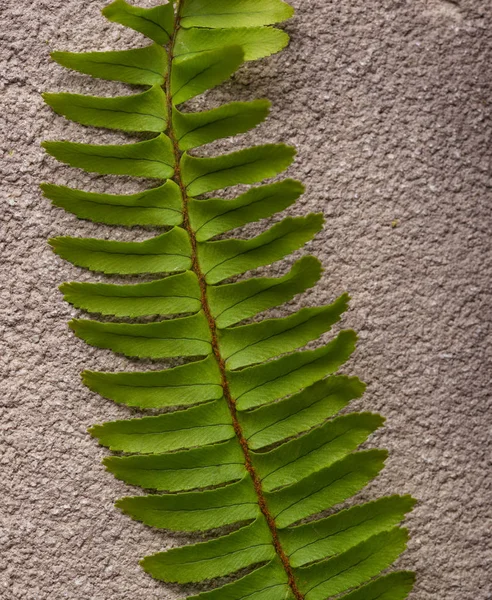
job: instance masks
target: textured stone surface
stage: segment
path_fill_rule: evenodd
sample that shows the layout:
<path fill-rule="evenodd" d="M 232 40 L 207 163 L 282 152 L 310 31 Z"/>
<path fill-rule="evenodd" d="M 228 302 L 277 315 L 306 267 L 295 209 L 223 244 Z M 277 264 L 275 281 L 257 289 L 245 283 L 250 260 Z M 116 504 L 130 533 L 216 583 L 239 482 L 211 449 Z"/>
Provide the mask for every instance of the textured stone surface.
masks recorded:
<path fill-rule="evenodd" d="M 340 1 L 296 0 L 297 17 L 287 25 L 293 43 L 283 54 L 243 68 L 232 81 L 199 102 L 207 107 L 226 100 L 267 96 L 275 102 L 270 119 L 253 133 L 215 145 L 215 149 L 230 149 L 246 143 L 281 140 L 298 145 L 299 157 L 289 173 L 308 184 L 307 194 L 292 212 L 323 211 L 327 218 L 326 230 L 309 247 L 325 263 L 323 283 L 300 301 L 307 303 L 325 302 L 346 289 L 352 293 L 352 308 L 343 323 L 360 331 L 360 346 L 348 367 L 370 384 L 358 406 L 385 414 L 387 427 L 371 441 L 391 449 L 386 471 L 364 494 L 410 492 L 421 500 L 408 522 L 414 536 L 400 565 L 418 570 L 419 578 L 412 600 L 484 600 L 492 598 L 490 524 L 491 486 L 487 440 L 487 382 L 490 371 L 490 156 L 491 10 L 481 0 L 392 0 Z M 123 86 L 95 81 L 63 70 L 47 59 L 51 48 L 76 50 L 122 48 L 139 43 L 139 37 L 101 19 L 99 0 L 0 0 L 1 9 L 2 185 L 1 281 L 2 463 L 0 598 L 7 600 L 113 600 L 178 598 L 178 590 L 155 583 L 138 568 L 138 557 L 181 542 L 130 521 L 113 508 L 112 501 L 129 490 L 103 471 L 99 461 L 104 452 L 84 431 L 90 424 L 128 414 L 84 389 L 77 374 L 84 368 L 120 369 L 128 365 L 124 359 L 86 346 L 70 334 L 65 323 L 74 312 L 62 302 L 56 286 L 66 279 L 90 277 L 53 256 L 46 244 L 47 237 L 60 234 L 109 236 L 140 240 L 146 232 L 126 232 L 84 223 L 51 207 L 38 193 L 37 182 L 45 180 L 108 191 L 137 189 L 138 184 L 109 177 L 94 177 L 56 164 L 38 147 L 42 138 L 105 141 L 125 138 L 121 135 L 89 130 L 64 121 L 45 108 L 39 95 L 44 89 L 115 93 Z"/>

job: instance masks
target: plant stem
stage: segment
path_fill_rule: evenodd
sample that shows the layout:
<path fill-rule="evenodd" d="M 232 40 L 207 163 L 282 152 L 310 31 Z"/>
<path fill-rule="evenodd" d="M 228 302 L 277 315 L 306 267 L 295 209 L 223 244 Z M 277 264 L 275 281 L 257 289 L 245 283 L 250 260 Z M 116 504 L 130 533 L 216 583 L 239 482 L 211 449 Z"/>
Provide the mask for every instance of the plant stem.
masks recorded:
<path fill-rule="evenodd" d="M 209 306 L 206 292 L 207 284 L 198 260 L 196 235 L 189 222 L 188 204 L 189 198 L 180 173 L 180 162 L 182 155 L 172 123 L 172 114 L 173 104 L 170 84 L 175 40 L 180 27 L 180 5 L 179 0 L 176 4 L 177 10 L 173 34 L 168 46 L 169 65 L 164 88 L 167 100 L 168 116 L 168 128 L 166 133 L 172 142 L 175 161 L 175 170 L 173 178 L 180 188 L 183 200 L 183 227 L 187 232 L 191 241 L 192 255 L 192 270 L 197 276 L 201 292 L 201 305 L 210 327 L 212 350 L 220 371 L 223 393 L 231 414 L 233 427 L 243 452 L 246 468 L 252 480 L 257 496 L 260 509 L 265 518 L 271 533 L 274 547 L 287 575 L 289 585 L 296 600 L 303 600 L 304 596 L 300 591 L 295 580 L 293 570 L 288 557 L 280 542 L 274 517 L 269 510 L 262 487 L 261 479 L 254 468 L 249 447 L 237 415 L 236 401 L 232 396 L 227 376 L 225 361 L 221 355 L 217 333 L 217 326 Z"/>

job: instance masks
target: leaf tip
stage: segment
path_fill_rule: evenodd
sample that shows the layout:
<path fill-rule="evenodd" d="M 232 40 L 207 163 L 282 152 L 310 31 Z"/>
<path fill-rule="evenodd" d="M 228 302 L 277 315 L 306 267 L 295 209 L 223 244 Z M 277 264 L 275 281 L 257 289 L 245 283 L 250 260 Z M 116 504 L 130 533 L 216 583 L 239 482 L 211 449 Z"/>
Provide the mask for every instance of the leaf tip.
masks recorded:
<path fill-rule="evenodd" d="M 143 557 L 139 562 L 140 567 L 146 572 L 149 573 L 148 568 L 148 557 Z"/>
<path fill-rule="evenodd" d="M 118 460 L 118 457 L 112 456 L 107 456 L 103 458 L 101 462 L 104 467 L 110 472 L 113 473 L 115 468 L 115 462 L 119 461 Z"/>
<path fill-rule="evenodd" d="M 399 532 L 401 532 L 400 534 L 405 545 L 405 547 L 410 538 L 410 533 L 408 528 L 406 527 L 398 527 Z"/>
<path fill-rule="evenodd" d="M 121 6 L 127 4 L 122 0 L 112 0 L 114 1 L 101 9 L 101 14 L 107 18 L 109 19 L 112 15 L 115 12 L 113 11 L 119 7 L 117 6 Z"/>
<path fill-rule="evenodd" d="M 411 590 L 411 589 L 414 585 L 416 582 L 416 573 L 412 571 L 402 571 L 402 576 L 405 580 L 406 585 L 408 585 L 408 589 Z"/>
<path fill-rule="evenodd" d="M 59 245 L 60 237 L 52 237 L 54 238 L 50 238 L 47 240 L 47 244 L 51 247 L 54 252 L 56 252 Z"/>
<path fill-rule="evenodd" d="M 342 313 L 347 311 L 350 303 L 351 297 L 348 292 L 343 292 L 337 300 L 336 302 L 340 304 Z"/>
<path fill-rule="evenodd" d="M 72 290 L 73 286 L 73 282 L 64 282 L 58 286 L 58 289 L 65 298 L 66 299 L 67 294 Z"/>
<path fill-rule="evenodd" d="M 94 379 L 95 371 L 85 370 L 80 373 L 80 375 L 82 383 L 92 391 L 96 391 L 94 389 Z"/>
<path fill-rule="evenodd" d="M 412 511 L 419 502 L 419 500 L 411 495 L 407 494 L 402 497 L 408 502 L 408 512 Z"/>
<path fill-rule="evenodd" d="M 358 377 L 354 376 L 352 377 L 348 377 L 346 381 L 350 382 L 351 387 L 356 395 L 355 394 L 354 398 L 360 398 L 365 393 L 367 386 L 367 384 L 359 379 Z"/>
<path fill-rule="evenodd" d="M 347 329 L 340 332 L 340 336 L 341 335 L 348 340 L 352 340 L 355 344 L 358 340 L 358 335 L 356 331 L 352 329 Z"/>
<path fill-rule="evenodd" d="M 295 180 L 291 180 L 295 185 L 296 183 L 297 191 L 301 194 L 303 194 L 306 190 L 306 185 L 301 182 L 302 181 Z"/>
<path fill-rule="evenodd" d="M 127 498 L 125 496 L 124 498 L 120 498 L 115 501 L 114 504 L 115 507 L 124 513 L 127 514 L 126 502 Z"/>
<path fill-rule="evenodd" d="M 40 147 L 46 151 L 46 152 L 52 156 L 54 156 L 54 153 L 58 144 L 58 142 L 54 141 L 45 140 L 40 143 Z"/>
<path fill-rule="evenodd" d="M 285 14 L 289 16 L 286 16 L 286 19 L 290 19 L 291 18 L 295 15 L 295 11 L 294 7 L 286 2 L 282 3 L 285 5 Z"/>
<path fill-rule="evenodd" d="M 308 223 L 318 232 L 322 229 L 325 223 L 325 218 L 323 214 L 324 213 L 309 213 L 305 218 Z"/>
<path fill-rule="evenodd" d="M 99 430 L 100 430 L 102 426 L 100 425 L 93 425 L 88 428 L 87 429 L 87 433 L 92 437 L 96 439 L 99 439 Z"/>
<path fill-rule="evenodd" d="M 79 319 L 71 319 L 67 324 L 70 329 L 76 334 L 74 335 L 78 335 L 80 327 L 83 322 L 83 320 Z"/>
<path fill-rule="evenodd" d="M 50 52 L 50 58 L 57 63 L 63 66 L 63 56 L 67 53 L 60 51 L 54 51 Z"/>
<path fill-rule="evenodd" d="M 389 456 L 389 450 L 384 448 L 382 449 L 378 449 L 378 452 L 381 458 L 381 462 L 384 464 L 388 458 Z"/>
<path fill-rule="evenodd" d="M 225 51 L 234 58 L 236 62 L 240 64 L 244 62 L 245 54 L 244 48 L 241 45 L 237 44 L 232 44 L 234 45 L 227 46 L 222 49 Z"/>

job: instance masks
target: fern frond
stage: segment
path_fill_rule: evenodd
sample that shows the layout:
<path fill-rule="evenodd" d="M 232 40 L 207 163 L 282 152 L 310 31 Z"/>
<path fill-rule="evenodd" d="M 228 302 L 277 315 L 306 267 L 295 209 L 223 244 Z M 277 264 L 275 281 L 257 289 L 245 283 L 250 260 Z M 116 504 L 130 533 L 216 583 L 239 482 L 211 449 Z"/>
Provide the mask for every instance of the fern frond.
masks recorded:
<path fill-rule="evenodd" d="M 404 600 L 413 586 L 413 574 L 402 571 L 380 576 L 404 550 L 408 535 L 399 525 L 415 503 L 409 496 L 391 496 L 339 510 L 339 505 L 364 488 L 383 468 L 387 452 L 358 449 L 383 423 L 383 417 L 369 412 L 338 414 L 365 390 L 359 379 L 335 374 L 355 350 L 356 334 L 346 329 L 315 350 L 303 348 L 332 329 L 348 308 L 347 294 L 324 306 L 303 308 L 282 318 L 264 318 L 249 324 L 243 321 L 291 300 L 318 282 L 322 266 L 313 256 L 303 256 L 283 276 L 229 279 L 280 260 L 299 249 L 323 228 L 323 216 L 318 214 L 284 218 L 255 237 L 241 240 L 230 234 L 237 228 L 274 216 L 292 205 L 303 192 L 302 183 L 289 179 L 272 183 L 261 183 L 282 173 L 292 162 L 296 151 L 287 145 L 271 143 L 206 158 L 191 152 L 205 144 L 250 130 L 267 118 L 270 104 L 266 99 L 231 103 L 201 112 L 183 111 L 181 104 L 227 80 L 243 63 L 281 51 L 289 36 L 272 26 L 293 16 L 291 7 L 281 0 L 183 0 L 145 9 L 116 0 L 102 11 L 106 19 L 144 34 L 151 42 L 135 50 L 80 53 L 55 52 L 52 57 L 61 65 L 98 78 L 145 86 L 141 93 L 111 98 L 60 93 L 43 95 L 46 102 L 60 115 L 86 126 L 156 134 L 150 139 L 118 146 L 52 141 L 42 144 L 48 153 L 63 163 L 95 173 L 158 179 L 158 185 L 133 195 L 103 194 L 44 183 L 43 192 L 57 207 L 99 224 L 156 227 L 156 236 L 140 242 L 59 236 L 49 241 L 55 253 L 75 265 L 103 274 L 156 276 L 150 281 L 124 284 L 71 282 L 60 287 L 66 301 L 89 313 L 123 318 L 158 317 L 150 322 L 103 322 L 90 318 L 70 321 L 71 330 L 86 343 L 131 357 L 159 359 L 185 357 L 185 364 L 156 371 L 110 373 L 84 371 L 83 382 L 90 390 L 117 403 L 145 410 L 164 409 L 168 412 L 94 425 L 89 432 L 104 446 L 123 455 L 106 457 L 103 464 L 116 478 L 155 493 L 119 499 L 115 505 L 132 518 L 152 527 L 181 532 L 205 532 L 225 526 L 235 526 L 231 533 L 143 558 L 142 567 L 156 579 L 179 583 L 204 582 L 250 569 L 249 573 L 224 586 L 194 596 L 194 600 L 324 600 L 335 596 L 343 600 Z M 202 196 L 238 184 L 259 184 L 231 200 Z"/>

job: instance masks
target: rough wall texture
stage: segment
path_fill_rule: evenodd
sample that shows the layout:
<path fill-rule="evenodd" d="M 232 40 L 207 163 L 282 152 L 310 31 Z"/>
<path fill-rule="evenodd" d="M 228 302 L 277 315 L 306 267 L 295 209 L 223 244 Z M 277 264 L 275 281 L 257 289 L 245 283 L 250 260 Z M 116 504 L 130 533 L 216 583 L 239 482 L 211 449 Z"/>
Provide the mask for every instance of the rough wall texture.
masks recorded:
<path fill-rule="evenodd" d="M 360 345 L 348 368 L 370 384 L 360 406 L 387 415 L 387 427 L 370 443 L 387 446 L 392 453 L 385 472 L 365 493 L 410 492 L 421 500 L 408 522 L 414 536 L 400 564 L 420 573 L 413 600 L 484 600 L 492 598 L 490 522 L 491 482 L 487 464 L 487 377 L 490 366 L 490 200 L 490 106 L 491 12 L 487 2 L 430 0 L 295 0 L 297 16 L 286 27 L 293 37 L 290 48 L 278 56 L 243 68 L 231 83 L 208 95 L 201 104 L 266 96 L 275 101 L 270 119 L 256 131 L 236 141 L 225 140 L 214 148 L 229 149 L 253 142 L 281 140 L 298 145 L 299 158 L 288 174 L 305 180 L 309 190 L 293 212 L 323 211 L 327 218 L 326 230 L 309 247 L 326 266 L 323 283 L 302 302 L 325 302 L 346 289 L 352 293 L 352 309 L 343 323 L 360 331 Z M 0 598 L 7 600 L 113 600 L 177 598 L 179 592 L 151 580 L 138 568 L 138 557 L 181 542 L 128 520 L 113 508 L 112 501 L 129 490 L 103 471 L 99 461 L 104 452 L 85 432 L 88 425 L 128 414 L 84 389 L 77 374 L 84 368 L 122 369 L 128 362 L 107 352 L 88 348 L 70 334 L 65 323 L 74 312 L 62 302 L 56 286 L 64 280 L 90 277 L 52 256 L 45 239 L 60 234 L 109 236 L 109 229 L 84 223 L 49 206 L 36 189 L 42 179 L 102 190 L 134 189 L 137 184 L 108 177 L 92 177 L 56 164 L 38 146 L 43 137 L 106 142 L 123 136 L 90 130 L 65 122 L 44 107 L 39 93 L 48 89 L 113 93 L 122 88 L 68 73 L 48 60 L 48 51 L 122 48 L 139 43 L 139 38 L 99 17 L 100 0 L 2 0 L 1 7 L 2 179 L 1 291 L 2 463 Z M 148 233 L 117 231 L 119 237 L 142 239 Z"/>

